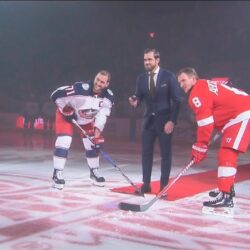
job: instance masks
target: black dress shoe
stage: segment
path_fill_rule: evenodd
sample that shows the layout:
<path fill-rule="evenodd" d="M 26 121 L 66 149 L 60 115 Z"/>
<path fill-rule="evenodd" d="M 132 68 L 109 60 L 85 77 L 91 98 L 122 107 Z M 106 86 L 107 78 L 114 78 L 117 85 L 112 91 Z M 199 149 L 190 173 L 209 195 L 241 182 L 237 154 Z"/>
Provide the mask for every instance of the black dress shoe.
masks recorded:
<path fill-rule="evenodd" d="M 150 193 L 151 192 L 151 188 L 150 184 L 146 184 L 144 183 L 141 187 L 141 192 L 144 193 Z"/>

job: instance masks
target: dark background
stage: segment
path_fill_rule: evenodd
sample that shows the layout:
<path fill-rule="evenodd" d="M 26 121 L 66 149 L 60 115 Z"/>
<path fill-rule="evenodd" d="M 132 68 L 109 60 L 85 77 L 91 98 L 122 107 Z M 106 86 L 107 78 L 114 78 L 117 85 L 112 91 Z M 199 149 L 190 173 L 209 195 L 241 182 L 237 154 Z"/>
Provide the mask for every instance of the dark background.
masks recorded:
<path fill-rule="evenodd" d="M 146 1 L 142 2 L 110 1 L 0 1 L 0 8 L 0 110 L 8 112 L 21 112 L 23 102 L 29 98 L 32 93 L 41 104 L 49 99 L 51 92 L 59 86 L 71 84 L 79 80 L 93 79 L 97 71 L 101 69 L 107 69 L 112 73 L 111 87 L 116 97 L 116 104 L 126 102 L 128 97 L 134 92 L 136 76 L 143 70 L 143 50 L 148 47 L 155 47 L 161 52 L 161 65 L 176 73 L 180 68 L 188 66 L 195 67 L 201 78 L 221 76 L 228 76 L 234 81 L 234 85 L 249 92 L 250 64 L 250 2 L 244 1 Z M 150 39 L 149 32 L 155 32 L 155 36 Z"/>

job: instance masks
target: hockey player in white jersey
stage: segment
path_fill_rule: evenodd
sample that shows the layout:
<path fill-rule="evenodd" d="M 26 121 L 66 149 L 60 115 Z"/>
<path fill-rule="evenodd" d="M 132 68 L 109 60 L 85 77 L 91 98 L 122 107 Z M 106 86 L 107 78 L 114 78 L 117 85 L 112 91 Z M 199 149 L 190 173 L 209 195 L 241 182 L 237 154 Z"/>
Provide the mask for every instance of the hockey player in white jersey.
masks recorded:
<path fill-rule="evenodd" d="M 110 114 L 114 101 L 113 92 L 108 88 L 110 80 L 110 73 L 105 70 L 101 70 L 96 75 L 93 81 L 77 82 L 69 86 L 63 86 L 55 90 L 51 95 L 51 100 L 55 103 L 57 107 L 55 125 L 55 129 L 57 137 L 55 144 L 55 149 L 53 158 L 54 168 L 52 179 L 54 188 L 63 189 L 65 182 L 63 175 L 63 171 L 65 166 L 69 149 L 71 145 L 73 133 L 73 126 L 72 119 L 76 120 L 79 125 L 83 128 L 92 139 L 92 142 L 79 131 L 86 153 L 87 163 L 90 169 L 90 178 L 95 185 L 104 186 L 105 178 L 99 175 L 98 171 L 99 167 L 99 149 L 104 140 L 102 133 L 106 123 L 107 118 Z"/>

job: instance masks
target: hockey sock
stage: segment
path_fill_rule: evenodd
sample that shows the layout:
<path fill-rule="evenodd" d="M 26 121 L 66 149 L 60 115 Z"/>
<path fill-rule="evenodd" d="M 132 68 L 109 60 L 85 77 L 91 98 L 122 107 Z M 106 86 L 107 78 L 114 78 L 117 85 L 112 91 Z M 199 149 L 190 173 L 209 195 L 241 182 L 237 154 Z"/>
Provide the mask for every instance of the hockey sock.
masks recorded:
<path fill-rule="evenodd" d="M 231 189 L 234 183 L 235 176 L 237 171 L 237 162 L 238 152 L 232 149 L 228 148 L 222 148 L 219 150 L 218 157 L 219 161 L 218 174 L 218 186 L 219 190 L 228 193 L 232 192 L 231 191 Z"/>
<path fill-rule="evenodd" d="M 72 137 L 70 136 L 58 136 L 56 141 L 55 144 L 55 149 L 53 158 L 54 168 L 56 169 L 63 170 L 67 159 L 68 153 L 68 151 L 70 147 L 72 141 Z"/>

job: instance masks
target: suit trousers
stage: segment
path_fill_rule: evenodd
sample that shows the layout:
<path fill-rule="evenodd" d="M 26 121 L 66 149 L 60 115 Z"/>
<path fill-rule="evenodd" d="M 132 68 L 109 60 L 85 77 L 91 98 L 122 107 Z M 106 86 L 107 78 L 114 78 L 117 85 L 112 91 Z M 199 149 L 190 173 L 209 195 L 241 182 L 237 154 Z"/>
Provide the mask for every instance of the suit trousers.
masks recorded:
<path fill-rule="evenodd" d="M 154 119 L 148 126 L 147 126 L 142 129 L 142 165 L 143 183 L 149 184 L 151 182 L 151 178 L 153 163 L 154 146 L 157 138 L 158 138 L 160 148 L 161 160 L 161 172 L 160 183 L 162 187 L 168 184 L 171 167 L 172 161 L 172 134 L 167 134 L 161 129 L 157 125 Z"/>

